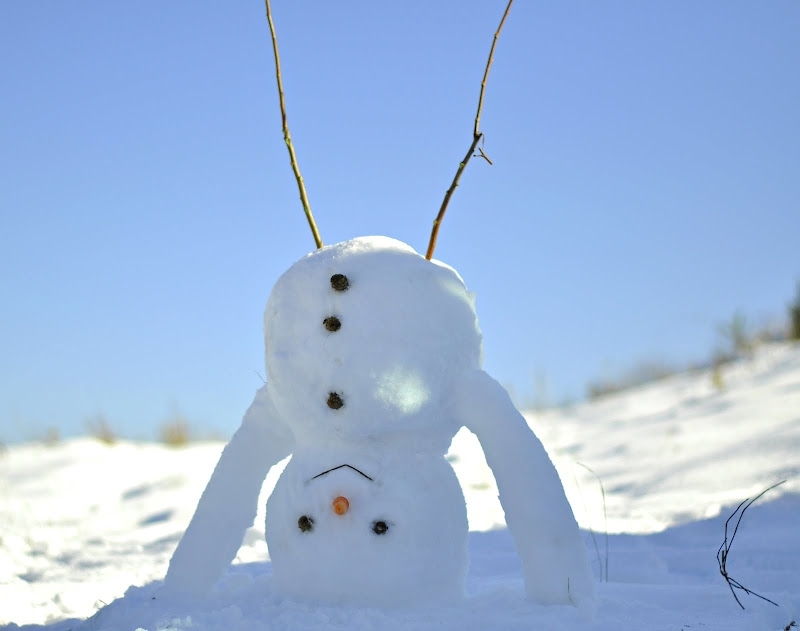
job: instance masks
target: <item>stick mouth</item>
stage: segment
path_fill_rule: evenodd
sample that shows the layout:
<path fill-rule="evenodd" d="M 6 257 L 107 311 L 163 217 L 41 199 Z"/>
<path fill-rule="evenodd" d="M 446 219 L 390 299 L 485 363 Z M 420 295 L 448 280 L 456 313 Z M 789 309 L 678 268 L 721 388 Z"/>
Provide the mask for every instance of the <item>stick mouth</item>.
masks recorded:
<path fill-rule="evenodd" d="M 374 483 L 374 479 L 363 472 L 357 468 L 351 465 L 347 464 L 342 464 L 324 471 L 310 478 L 309 482 L 322 477 L 334 471 L 344 468 L 348 468 L 357 473 L 368 480 Z"/>

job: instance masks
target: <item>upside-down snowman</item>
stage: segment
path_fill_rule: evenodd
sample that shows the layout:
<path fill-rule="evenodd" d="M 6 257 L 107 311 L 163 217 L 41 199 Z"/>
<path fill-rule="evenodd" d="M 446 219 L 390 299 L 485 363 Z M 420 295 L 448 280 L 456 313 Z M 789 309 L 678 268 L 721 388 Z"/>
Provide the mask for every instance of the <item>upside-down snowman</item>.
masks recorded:
<path fill-rule="evenodd" d="M 188 528 L 174 554 L 164 584 L 170 592 L 204 593 L 224 574 L 255 518 L 259 493 L 269 468 L 292 454 L 266 505 L 266 535 L 276 590 L 287 597 L 324 602 L 387 606 L 450 603 L 461 598 L 468 564 L 466 502 L 454 472 L 444 456 L 455 433 L 464 425 L 476 434 L 495 477 L 507 523 L 521 561 L 527 597 L 544 604 L 591 605 L 595 588 L 585 546 L 556 470 L 544 449 L 502 387 L 481 369 L 482 343 L 472 296 L 456 271 L 443 263 L 427 260 L 407 245 L 386 237 L 363 237 L 319 249 L 292 265 L 274 285 L 264 316 L 267 383 L 257 393 L 240 427 L 224 450 Z"/>

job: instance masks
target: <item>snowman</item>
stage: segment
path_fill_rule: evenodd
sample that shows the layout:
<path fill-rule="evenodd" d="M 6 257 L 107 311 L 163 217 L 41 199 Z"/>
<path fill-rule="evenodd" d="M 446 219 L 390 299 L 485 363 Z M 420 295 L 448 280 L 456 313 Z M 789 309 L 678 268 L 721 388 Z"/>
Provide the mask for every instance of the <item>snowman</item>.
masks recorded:
<path fill-rule="evenodd" d="M 503 388 L 482 369 L 482 340 L 471 294 L 455 269 L 417 254 L 411 247 L 388 237 L 363 237 L 319 249 L 294 264 L 277 281 L 267 302 L 264 319 L 267 382 L 257 393 L 240 426 L 224 450 L 172 559 L 164 583 L 168 594 L 206 594 L 226 571 L 256 515 L 259 493 L 270 467 L 291 455 L 266 505 L 266 535 L 276 592 L 290 598 L 318 602 L 397 607 L 454 603 L 462 597 L 468 564 L 468 529 L 464 496 L 450 464 L 443 458 L 455 433 L 464 425 L 477 436 L 496 481 L 507 524 L 521 561 L 526 595 L 537 603 L 592 606 L 594 585 L 583 539 L 552 461 Z"/>

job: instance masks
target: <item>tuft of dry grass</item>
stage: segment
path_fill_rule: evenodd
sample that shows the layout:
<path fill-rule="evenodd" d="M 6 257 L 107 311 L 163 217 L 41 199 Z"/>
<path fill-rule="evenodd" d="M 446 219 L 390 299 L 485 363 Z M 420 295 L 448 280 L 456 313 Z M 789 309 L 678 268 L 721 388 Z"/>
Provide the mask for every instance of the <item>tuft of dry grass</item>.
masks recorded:
<path fill-rule="evenodd" d="M 797 294 L 793 303 L 789 305 L 789 331 L 790 339 L 797 341 L 800 341 L 800 282 L 798 282 L 797 289 Z"/>
<path fill-rule="evenodd" d="M 725 389 L 725 381 L 722 372 L 723 362 L 715 361 L 712 368 L 711 375 L 712 386 L 714 387 L 716 391 L 720 392 Z"/>
<path fill-rule="evenodd" d="M 115 444 L 118 438 L 105 415 L 101 413 L 90 419 L 87 423 L 88 431 L 91 436 L 100 442 L 109 446 Z"/>
<path fill-rule="evenodd" d="M 176 415 L 162 424 L 159 430 L 160 441 L 170 447 L 181 447 L 185 446 L 190 442 L 192 435 L 188 421 L 180 415 Z"/>
<path fill-rule="evenodd" d="M 742 312 L 736 311 L 728 321 L 723 323 L 718 326 L 718 334 L 722 338 L 724 346 L 728 347 L 728 353 L 734 358 L 752 358 L 755 348 L 757 340 L 757 336 L 752 326 Z"/>
<path fill-rule="evenodd" d="M 53 447 L 58 445 L 61 441 L 61 436 L 59 428 L 54 426 L 46 429 L 40 440 L 45 446 L 49 447 Z"/>

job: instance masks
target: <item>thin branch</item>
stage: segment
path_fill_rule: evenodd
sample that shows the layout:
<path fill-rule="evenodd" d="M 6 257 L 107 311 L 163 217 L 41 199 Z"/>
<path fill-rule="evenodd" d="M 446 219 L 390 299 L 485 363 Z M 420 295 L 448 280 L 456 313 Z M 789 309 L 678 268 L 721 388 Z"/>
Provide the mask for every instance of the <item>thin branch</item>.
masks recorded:
<path fill-rule="evenodd" d="M 727 561 L 731 547 L 737 533 L 744 514 L 749 507 L 769 491 L 785 483 L 786 479 L 767 488 L 753 498 L 742 501 L 728 518 L 725 523 L 724 538 L 723 542 L 719 548 L 717 553 L 717 557 L 720 573 L 726 581 L 734 598 L 741 609 L 745 609 L 734 590 L 738 589 L 749 595 L 755 596 L 760 599 L 772 604 L 778 606 L 775 602 L 750 590 L 734 579 L 729 574 L 727 570 Z M 738 517 L 729 540 L 728 535 L 729 523 L 738 513 Z"/>
<path fill-rule="evenodd" d="M 271 35 L 275 64 L 275 71 L 278 89 L 284 139 L 288 149 L 291 164 L 298 187 L 302 205 L 318 250 L 324 246 L 319 233 L 313 216 L 302 176 L 299 169 L 288 125 L 285 104 L 277 40 L 271 12 L 270 0 L 265 0 L 267 18 Z"/>
<path fill-rule="evenodd" d="M 460 163 L 450 187 L 447 191 L 442 204 L 433 225 L 426 256 L 427 261 L 432 259 L 441 224 L 451 197 L 457 187 L 462 174 L 483 135 L 479 130 L 480 117 L 482 111 L 485 89 L 497 42 L 500 34 L 510 10 L 513 0 L 509 0 L 499 25 L 495 33 L 486 65 L 482 81 L 473 131 L 473 140 L 465 157 Z M 482 150 L 481 156 L 486 157 Z"/>
<path fill-rule="evenodd" d="M 486 85 L 493 60 L 495 48 L 500 34 L 510 10 L 513 0 L 509 0 L 508 4 L 501 19 L 500 23 L 495 33 L 482 80 L 475 120 L 473 135 L 478 137 L 479 133 L 479 125 Z"/>
<path fill-rule="evenodd" d="M 475 149 L 476 146 L 482 135 L 477 135 L 474 139 L 464 158 L 460 163 L 452 184 L 446 193 L 442 204 L 435 220 L 434 219 L 433 227 L 426 256 L 426 260 L 431 260 L 433 255 L 440 226 L 450 200 L 458 184 L 459 179 Z"/>

